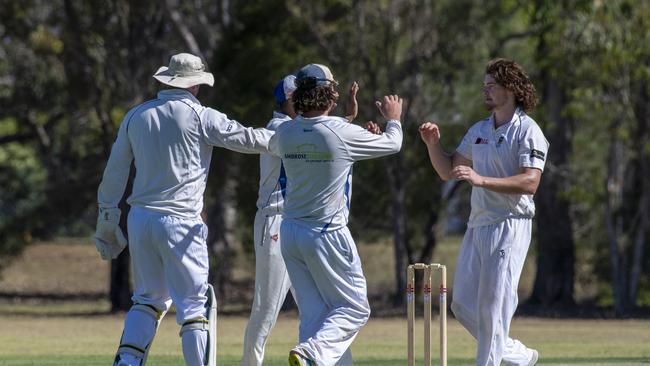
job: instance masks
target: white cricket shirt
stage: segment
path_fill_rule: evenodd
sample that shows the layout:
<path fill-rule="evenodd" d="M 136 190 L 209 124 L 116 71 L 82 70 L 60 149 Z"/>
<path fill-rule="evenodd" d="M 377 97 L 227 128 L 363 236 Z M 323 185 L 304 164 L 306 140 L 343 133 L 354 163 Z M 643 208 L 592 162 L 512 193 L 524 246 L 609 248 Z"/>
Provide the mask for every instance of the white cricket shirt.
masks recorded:
<path fill-rule="evenodd" d="M 472 161 L 472 167 L 479 175 L 491 177 L 509 177 L 520 173 L 521 168 L 526 167 L 536 168 L 543 171 L 547 155 L 549 144 L 536 122 L 521 110 L 517 109 L 514 114 L 512 120 L 495 129 L 493 116 L 478 122 L 469 129 L 456 151 L 464 157 Z M 473 187 L 471 197 L 471 211 L 468 226 L 475 227 L 493 224 L 512 217 L 532 218 L 535 213 L 535 206 L 532 195 L 499 193 L 479 187 Z"/>
<path fill-rule="evenodd" d="M 351 198 L 352 166 L 355 161 L 374 158 L 395 153 L 400 150 L 402 141 L 402 131 L 400 122 L 395 120 L 388 121 L 386 131 L 380 135 L 374 134 L 357 125 L 352 124 L 340 117 L 324 116 L 309 118 L 299 116 L 290 122 L 282 124 L 271 139 L 269 146 L 272 152 L 281 157 L 287 177 L 287 183 L 283 216 L 285 220 L 290 219 L 311 229 L 323 232 L 337 230 L 347 225 Z"/>
<path fill-rule="evenodd" d="M 244 153 L 255 153 L 268 152 L 268 141 L 274 132 L 263 129 L 247 128 L 218 111 L 204 106 L 188 91 L 181 89 L 171 89 L 158 92 L 158 98 L 141 104 L 130 110 L 125 116 L 120 127 L 98 190 L 98 202 L 100 207 L 117 207 L 125 189 L 131 162 L 135 162 L 136 172 L 132 193 L 126 201 L 131 205 L 170 215 L 186 218 L 199 217 L 203 207 L 203 195 L 206 184 L 213 146 L 222 147 Z"/>
<path fill-rule="evenodd" d="M 280 158 L 270 154 L 260 154 L 260 178 L 258 195 L 258 199 L 256 204 L 257 208 L 267 215 L 274 215 L 282 213 L 283 204 L 286 185 L 286 175 Z M 274 111 L 273 117 L 266 126 L 267 129 L 274 131 L 283 123 L 292 119 L 285 114 Z"/>

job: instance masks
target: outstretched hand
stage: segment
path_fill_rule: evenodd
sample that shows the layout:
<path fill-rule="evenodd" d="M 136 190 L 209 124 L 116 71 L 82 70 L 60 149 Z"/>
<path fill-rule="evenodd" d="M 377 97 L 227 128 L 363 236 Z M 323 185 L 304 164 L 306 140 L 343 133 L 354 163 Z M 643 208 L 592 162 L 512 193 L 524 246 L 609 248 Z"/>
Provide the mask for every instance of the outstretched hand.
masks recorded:
<path fill-rule="evenodd" d="M 358 104 L 356 96 L 359 89 L 358 83 L 355 80 L 350 87 L 346 104 L 346 110 L 345 117 L 350 123 L 357 117 L 358 113 Z"/>
<path fill-rule="evenodd" d="M 380 112 L 386 119 L 391 120 L 400 120 L 401 118 L 403 100 L 397 95 L 388 95 L 383 97 L 383 102 L 377 101 L 375 103 Z"/>
<path fill-rule="evenodd" d="M 440 131 L 438 125 L 434 123 L 430 122 L 423 122 L 419 128 L 420 136 L 424 143 L 429 146 L 439 144 L 440 138 Z"/>

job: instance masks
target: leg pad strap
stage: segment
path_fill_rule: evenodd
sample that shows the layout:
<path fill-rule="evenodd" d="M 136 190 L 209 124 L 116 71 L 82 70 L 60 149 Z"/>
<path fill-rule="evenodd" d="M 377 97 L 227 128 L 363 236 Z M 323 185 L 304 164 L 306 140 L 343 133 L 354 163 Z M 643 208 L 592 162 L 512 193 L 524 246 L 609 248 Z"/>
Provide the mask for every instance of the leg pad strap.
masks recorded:
<path fill-rule="evenodd" d="M 188 320 L 182 325 L 178 336 L 182 336 L 182 334 L 188 331 L 197 330 L 204 330 L 208 331 L 209 329 L 209 321 L 205 318 L 204 317 L 200 317 L 200 318 Z"/>
<path fill-rule="evenodd" d="M 134 356 L 141 360 L 139 364 L 141 366 L 145 366 L 150 346 L 153 339 L 143 348 L 130 343 L 126 343 L 122 340 L 118 348 L 114 363 L 114 365 L 118 365 L 121 358 L 120 355 L 126 354 Z M 160 311 L 151 305 L 143 304 L 134 304 L 129 311 L 129 312 L 144 314 L 145 317 L 150 317 L 155 325 L 156 329 L 159 325 L 161 320 L 165 313 L 165 311 Z"/>
<path fill-rule="evenodd" d="M 125 353 L 133 355 L 140 358 L 140 359 L 144 359 L 146 351 L 146 350 L 140 348 L 136 346 L 127 344 L 121 344 L 118 348 L 117 353 L 118 355 L 122 353 Z"/>

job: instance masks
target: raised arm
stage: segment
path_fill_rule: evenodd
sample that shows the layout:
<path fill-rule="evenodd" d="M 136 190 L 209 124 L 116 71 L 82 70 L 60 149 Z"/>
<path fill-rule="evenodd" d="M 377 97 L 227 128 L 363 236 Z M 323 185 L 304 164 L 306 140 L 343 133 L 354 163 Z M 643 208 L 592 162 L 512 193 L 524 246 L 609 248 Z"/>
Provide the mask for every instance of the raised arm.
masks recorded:
<path fill-rule="evenodd" d="M 472 162 L 458 153 L 449 154 L 444 151 L 440 144 L 440 132 L 437 124 L 430 122 L 426 122 L 420 125 L 419 130 L 421 138 L 427 147 L 429 157 L 432 165 L 437 174 L 445 181 L 453 178 L 451 173 L 455 166 L 472 166 Z"/>
<path fill-rule="evenodd" d="M 402 143 L 403 135 L 400 121 L 403 101 L 398 95 L 389 95 L 384 97 L 382 102 L 377 101 L 376 104 L 380 112 L 388 121 L 386 127 L 386 131 L 382 134 L 377 134 L 373 132 L 364 130 L 358 126 L 350 125 L 341 132 L 341 137 L 346 143 L 347 148 L 350 155 L 353 160 L 362 160 L 392 154 L 400 151 Z"/>
<path fill-rule="evenodd" d="M 359 87 L 358 82 L 354 81 L 351 86 L 349 90 L 346 105 L 346 110 L 345 117 L 350 123 L 357 117 L 358 113 L 358 103 L 356 98 Z"/>

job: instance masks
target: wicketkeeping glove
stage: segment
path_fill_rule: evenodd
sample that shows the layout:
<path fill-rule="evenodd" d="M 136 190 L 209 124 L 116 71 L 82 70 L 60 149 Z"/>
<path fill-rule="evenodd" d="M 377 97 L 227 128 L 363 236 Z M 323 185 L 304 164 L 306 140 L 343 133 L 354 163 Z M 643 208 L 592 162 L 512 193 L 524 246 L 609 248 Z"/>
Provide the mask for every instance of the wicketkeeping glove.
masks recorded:
<path fill-rule="evenodd" d="M 108 260 L 116 258 L 123 250 L 127 246 L 127 241 L 119 225 L 119 223 L 121 212 L 119 208 L 100 208 L 94 238 L 95 245 L 103 260 Z"/>

